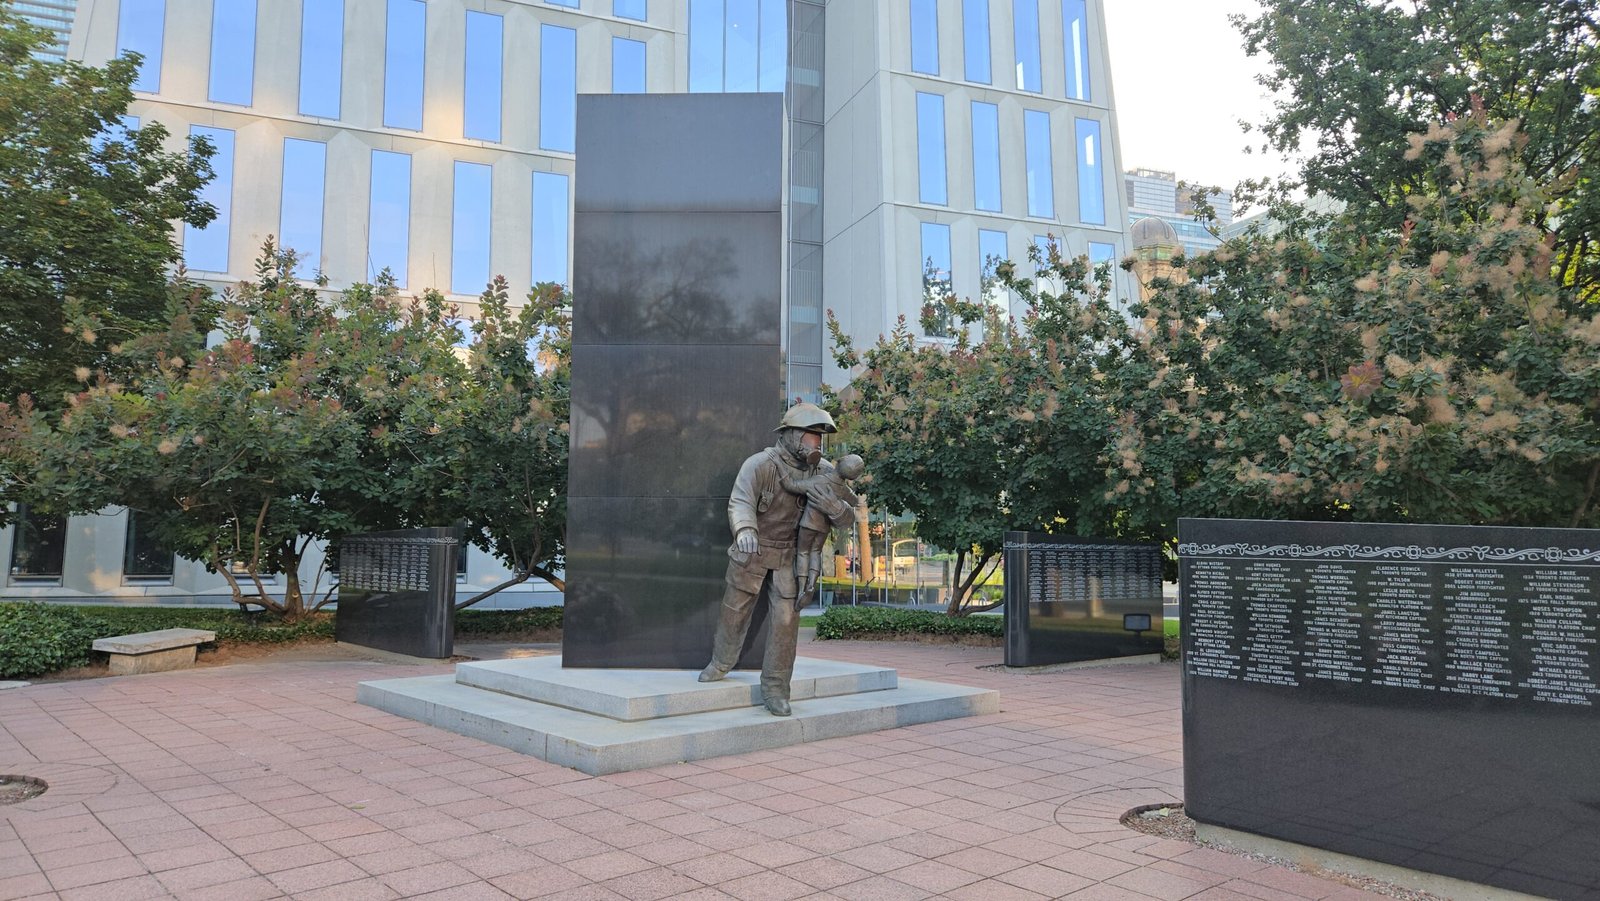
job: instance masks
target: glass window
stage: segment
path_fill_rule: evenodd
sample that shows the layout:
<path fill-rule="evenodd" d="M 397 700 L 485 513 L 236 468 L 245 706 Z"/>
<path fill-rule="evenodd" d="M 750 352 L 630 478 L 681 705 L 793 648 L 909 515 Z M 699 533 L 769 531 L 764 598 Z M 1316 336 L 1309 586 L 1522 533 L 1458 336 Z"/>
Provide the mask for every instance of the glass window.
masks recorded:
<path fill-rule="evenodd" d="M 647 0 L 613 0 L 613 15 L 620 18 L 628 18 L 643 21 L 647 20 Z"/>
<path fill-rule="evenodd" d="M 497 15 L 467 10 L 464 85 L 464 114 L 463 133 L 465 138 L 494 142 L 501 141 L 503 26 L 503 18 Z"/>
<path fill-rule="evenodd" d="M 288 138 L 284 142 L 284 154 L 279 236 L 281 246 L 296 251 L 298 258 L 295 276 L 307 279 L 313 278 L 321 266 L 327 148 L 325 143 Z"/>
<path fill-rule="evenodd" d="M 1038 0 L 1014 0 L 1014 35 L 1016 66 L 1016 86 L 1019 91 L 1042 92 L 1041 65 L 1041 51 Z"/>
<path fill-rule="evenodd" d="M 759 21 L 760 9 L 758 0 L 726 0 L 725 60 L 724 65 L 725 79 L 724 90 L 728 92 L 753 92 L 759 89 Z"/>
<path fill-rule="evenodd" d="M 12 578 L 20 580 L 58 580 L 62 577 L 67 526 L 66 517 L 42 516 L 32 512 L 24 503 L 18 507 L 14 528 L 11 567 L 10 571 Z"/>
<path fill-rule="evenodd" d="M 249 106 L 252 102 L 257 10 L 256 0 L 214 0 L 208 99 L 215 102 Z"/>
<path fill-rule="evenodd" d="M 939 64 L 937 0 L 910 0 L 912 71 L 933 75 L 939 75 Z"/>
<path fill-rule="evenodd" d="M 210 161 L 215 177 L 200 190 L 200 199 L 212 205 L 217 211 L 216 218 L 203 228 L 185 224 L 183 252 L 184 264 L 188 269 L 212 272 L 228 272 L 232 185 L 234 169 L 234 144 L 235 134 L 232 130 L 193 125 L 190 130 L 191 138 L 205 138 L 216 151 Z"/>
<path fill-rule="evenodd" d="M 576 30 L 569 28 L 542 24 L 541 31 L 540 135 L 540 149 L 571 152 L 575 150 L 576 57 Z"/>
<path fill-rule="evenodd" d="M 388 0 L 384 87 L 384 126 L 421 131 L 423 119 L 423 88 L 426 6 L 423 0 Z"/>
<path fill-rule="evenodd" d="M 1066 96 L 1073 99 L 1090 100 L 1090 81 L 1088 57 L 1088 37 L 1086 0 L 1063 0 L 1063 30 L 1066 77 Z"/>
<path fill-rule="evenodd" d="M 758 89 L 763 92 L 783 93 L 786 89 L 788 49 L 787 0 L 760 0 L 760 53 Z"/>
<path fill-rule="evenodd" d="M 371 164 L 371 191 L 369 213 L 368 277 L 374 281 L 385 268 L 391 273 L 398 287 L 406 288 L 408 264 L 411 179 L 411 159 L 410 154 L 373 150 Z"/>
<path fill-rule="evenodd" d="M 924 306 L 933 305 L 937 308 L 943 304 L 945 299 L 953 294 L 950 226 L 931 223 L 921 223 L 921 253 L 923 261 L 922 295 L 921 300 Z M 928 335 L 936 337 L 948 337 L 950 332 L 947 314 L 928 331 Z"/>
<path fill-rule="evenodd" d="M 341 96 L 344 0 L 303 0 L 300 72 L 299 111 L 301 115 L 333 119 L 340 118 Z"/>
<path fill-rule="evenodd" d="M 490 277 L 490 252 L 492 169 L 489 165 L 456 161 L 454 168 L 454 204 L 453 209 L 451 290 L 458 294 L 479 294 L 485 289 Z"/>
<path fill-rule="evenodd" d="M 646 93 L 646 56 L 647 46 L 645 42 L 616 37 L 612 38 L 612 93 Z"/>
<path fill-rule="evenodd" d="M 576 9 L 580 8 L 580 0 L 546 0 L 547 4 Z"/>
<path fill-rule="evenodd" d="M 992 82 L 992 70 L 990 37 L 989 0 L 963 0 L 963 18 L 965 67 L 965 79 L 970 82 L 988 84 Z"/>
<path fill-rule="evenodd" d="M 724 22 L 725 9 L 723 0 L 690 0 L 689 14 L 690 18 L 690 92 L 719 92 L 723 90 Z"/>
<path fill-rule="evenodd" d="M 974 205 L 977 210 L 1002 211 L 1002 193 L 998 109 L 997 105 L 976 101 L 971 104 L 972 126 L 972 148 L 974 164 Z"/>
<path fill-rule="evenodd" d="M 1103 167 L 1100 124 L 1097 120 L 1078 118 L 1076 122 L 1076 141 L 1078 146 L 1077 179 L 1080 221 L 1091 224 L 1105 224 L 1105 197 L 1102 171 Z"/>
<path fill-rule="evenodd" d="M 1052 161 L 1051 152 L 1050 115 L 1046 112 L 1033 110 L 1024 110 L 1024 133 L 1027 165 L 1026 174 L 1029 216 L 1044 218 L 1054 218 Z"/>
<path fill-rule="evenodd" d="M 1092 264 L 1097 265 L 1108 262 L 1115 264 L 1117 255 L 1115 244 L 1096 242 L 1089 242 L 1089 259 Z"/>
<path fill-rule="evenodd" d="M 159 93 L 161 75 L 165 10 L 165 0 L 122 0 L 119 11 L 117 46 L 117 56 L 131 51 L 140 54 L 143 59 L 138 73 L 132 85 L 134 90 L 152 93 Z"/>
<path fill-rule="evenodd" d="M 550 282 L 568 284 L 569 206 L 569 180 L 567 175 L 536 171 L 533 175 L 532 273 L 532 283 Z"/>
<path fill-rule="evenodd" d="M 689 0 L 690 56 L 689 88 L 691 92 L 784 92 L 787 80 L 787 12 L 785 0 Z"/>
<path fill-rule="evenodd" d="M 1009 259 L 1006 233 L 998 230 L 980 229 L 978 233 L 981 270 L 980 284 L 981 294 L 985 301 L 1004 307 L 1008 306 L 1009 292 L 1002 283 L 997 272 L 999 264 Z"/>
<path fill-rule="evenodd" d="M 941 95 L 918 92 L 916 96 L 919 169 L 919 200 L 924 203 L 945 205 L 948 201 L 947 186 L 944 109 L 944 99 Z"/>
<path fill-rule="evenodd" d="M 167 580 L 173 576 L 175 559 L 174 552 L 157 541 L 151 533 L 147 515 L 131 508 L 128 512 L 128 521 L 123 563 L 123 576 L 132 580 Z"/>

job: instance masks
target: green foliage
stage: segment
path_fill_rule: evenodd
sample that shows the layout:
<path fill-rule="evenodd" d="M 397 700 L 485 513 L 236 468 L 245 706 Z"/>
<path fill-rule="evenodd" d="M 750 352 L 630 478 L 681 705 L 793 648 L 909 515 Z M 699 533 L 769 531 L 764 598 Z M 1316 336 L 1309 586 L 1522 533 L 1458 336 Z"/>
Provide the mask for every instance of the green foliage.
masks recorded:
<path fill-rule="evenodd" d="M 28 678 L 89 662 L 92 641 L 115 634 L 105 621 L 74 608 L 31 603 L 0 603 L 0 679 Z"/>
<path fill-rule="evenodd" d="M 1414 137 L 1405 153 L 1422 171 L 1400 227 L 1379 232 L 1357 211 L 1335 216 L 1313 232 L 1247 236 L 1190 262 L 1176 283 L 1160 282 L 1116 365 L 1105 372 L 1106 399 L 1119 413 L 1103 502 L 1125 532 L 1171 538 L 1179 515 L 1593 527 L 1600 524 L 1595 498 L 1600 466 L 1600 308 L 1585 303 L 1557 271 L 1553 233 L 1539 223 L 1553 201 L 1522 165 L 1517 127 L 1472 115 Z"/>
<path fill-rule="evenodd" d="M 1085 498 L 1097 493 L 1101 479 L 1100 457 L 1111 427 L 1110 414 L 1096 392 L 1095 371 L 1104 362 L 1118 314 L 1110 307 L 1108 270 L 1093 271 L 1085 259 L 1064 259 L 1053 241 L 1046 257 L 1034 250 L 1035 260 L 1064 291 L 1056 295 L 1017 276 L 1011 263 L 1000 263 L 999 275 L 1038 312 L 1019 324 L 1004 319 L 995 305 L 944 298 L 943 307 L 924 310 L 924 326 L 939 323 L 955 336 L 949 344 L 921 342 L 903 320 L 891 334 L 864 351 L 857 351 L 830 314 L 835 361 L 853 376 L 849 391 L 826 393 L 844 428 L 837 450 L 859 452 L 868 462 L 862 485 L 873 505 L 916 515 L 918 536 L 932 544 L 956 550 L 950 613 L 962 612 L 974 586 L 996 560 L 1007 529 L 1093 529 L 1094 523 L 1084 520 Z"/>
<path fill-rule="evenodd" d="M 308 596 L 299 579 L 299 562 L 311 540 L 332 540 L 345 533 L 449 522 L 456 509 L 442 502 L 441 483 L 448 482 L 471 449 L 463 437 L 465 369 L 453 349 L 458 335 L 440 295 L 402 301 L 386 277 L 376 286 L 356 286 L 331 299 L 294 278 L 294 255 L 267 243 L 255 277 L 215 305 L 202 293 L 174 290 L 169 300 L 169 330 L 129 341 L 57 419 L 25 402 L 0 409 L 0 481 L 47 513 L 90 513 L 115 504 L 142 510 L 156 538 L 184 558 L 202 561 L 227 579 L 236 601 L 250 601 L 292 619 L 326 601 Z M 271 590 L 261 575 L 282 574 L 282 591 Z M 207 349 L 206 333 L 219 330 L 223 340 Z"/>
<path fill-rule="evenodd" d="M 105 624 L 103 636 L 133 634 L 175 628 L 199 629 L 216 633 L 218 643 L 283 644 L 307 640 L 332 640 L 334 635 L 334 616 L 326 613 L 305 616 L 292 623 L 263 614 L 248 615 L 237 609 L 208 607 L 132 606 L 95 605 L 72 608 Z"/>
<path fill-rule="evenodd" d="M 536 607 L 517 610 L 461 610 L 456 613 L 455 634 L 460 639 L 518 635 L 559 630 L 563 627 L 563 607 Z"/>
<path fill-rule="evenodd" d="M 113 140 L 131 98 L 138 56 L 125 56 L 100 67 L 41 59 L 32 54 L 47 38 L 46 32 L 24 25 L 5 4 L 0 4 L 0 171 L 0 402 L 29 392 L 39 406 L 58 410 L 76 386 L 75 369 L 104 367 L 115 346 L 163 323 L 168 267 L 180 259 L 171 234 L 175 223 L 206 224 L 216 213 L 198 194 L 211 175 L 209 145 L 192 139 L 186 152 L 165 151 L 169 133 L 155 121 Z"/>
<path fill-rule="evenodd" d="M 1407 153 L 1409 137 L 1476 109 L 1495 122 L 1519 122 L 1525 141 L 1521 156 L 1531 178 L 1549 188 L 1554 207 L 1528 211 L 1533 224 L 1552 233 L 1552 262 L 1558 278 L 1592 299 L 1600 289 L 1600 109 L 1600 35 L 1594 3 L 1569 0 L 1417 0 L 1407 3 L 1375 3 L 1370 0 L 1265 0 L 1259 16 L 1235 18 L 1250 53 L 1268 56 L 1273 67 L 1261 81 L 1276 93 L 1274 111 L 1262 129 L 1267 143 L 1286 154 L 1306 157 L 1300 181 L 1306 191 L 1338 199 L 1365 229 L 1380 232 L 1399 230 L 1410 214 L 1409 198 L 1432 191 L 1434 171 L 1428 160 Z"/>
<path fill-rule="evenodd" d="M 557 284 L 539 284 L 519 309 L 509 306 L 506 280 L 497 276 L 482 296 L 466 373 L 468 404 L 463 415 L 456 453 L 443 494 L 456 506 L 470 542 L 508 562 L 514 574 L 512 585 L 534 575 L 564 590 L 564 581 L 555 574 L 564 567 L 570 403 L 570 298 Z M 466 602 L 489 596 L 489 591 Z"/>
<path fill-rule="evenodd" d="M 906 635 L 969 636 L 1004 637 L 1004 619 L 1000 616 L 955 616 L 933 612 L 866 606 L 834 606 L 826 610 L 816 623 L 816 638 L 820 640 Z"/>

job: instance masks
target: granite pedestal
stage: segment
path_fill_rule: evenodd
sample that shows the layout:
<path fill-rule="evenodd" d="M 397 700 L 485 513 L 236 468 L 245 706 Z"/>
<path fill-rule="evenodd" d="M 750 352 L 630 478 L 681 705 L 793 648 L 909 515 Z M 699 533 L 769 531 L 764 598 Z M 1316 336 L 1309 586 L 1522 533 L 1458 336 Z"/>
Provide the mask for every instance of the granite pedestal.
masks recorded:
<path fill-rule="evenodd" d="M 718 683 L 697 683 L 695 670 L 563 669 L 559 656 L 459 664 L 454 674 L 361 683 L 356 697 L 360 703 L 527 754 L 595 776 L 803 743 L 958 717 L 999 712 L 998 692 L 934 682 L 899 679 L 892 669 L 805 658 L 797 660 L 792 687 L 793 717 L 774 717 L 761 706 L 758 672 L 735 671 Z"/>

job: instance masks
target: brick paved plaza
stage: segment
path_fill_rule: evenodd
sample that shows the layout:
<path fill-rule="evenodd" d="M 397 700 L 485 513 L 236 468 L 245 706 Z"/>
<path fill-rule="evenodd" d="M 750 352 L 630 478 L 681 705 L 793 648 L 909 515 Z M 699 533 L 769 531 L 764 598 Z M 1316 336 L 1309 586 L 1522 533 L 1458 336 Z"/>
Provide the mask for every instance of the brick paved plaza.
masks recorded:
<path fill-rule="evenodd" d="M 901 675 L 999 689 L 1002 713 L 604 777 L 592 777 L 354 704 L 357 682 L 447 671 L 362 660 L 329 646 L 323 660 L 279 659 L 171 673 L 46 684 L 0 692 L 0 773 L 39 776 L 52 786 L 38 799 L 0 809 L 0 899 L 294 898 L 875 899 L 1351 898 L 1362 894 L 1339 883 L 1129 831 L 1117 819 L 1130 807 L 1181 798 L 1180 673 L 1175 665 L 1129 665 L 1029 675 L 1000 672 L 1001 650 L 893 643 L 805 642 L 802 654 L 898 667 Z"/>

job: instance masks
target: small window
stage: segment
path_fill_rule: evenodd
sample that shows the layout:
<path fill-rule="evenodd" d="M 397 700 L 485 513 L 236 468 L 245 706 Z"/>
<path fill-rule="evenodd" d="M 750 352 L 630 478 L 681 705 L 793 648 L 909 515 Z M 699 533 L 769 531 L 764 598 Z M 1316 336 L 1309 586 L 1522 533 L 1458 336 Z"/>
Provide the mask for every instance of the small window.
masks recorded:
<path fill-rule="evenodd" d="M 1090 75 L 1088 55 L 1088 26 L 1086 0 L 1063 0 L 1063 31 L 1066 78 L 1066 97 L 1086 101 L 1091 99 Z"/>
<path fill-rule="evenodd" d="M 117 55 L 132 52 L 140 54 L 143 59 L 132 86 L 133 90 L 158 94 L 160 87 L 164 38 L 165 0 L 122 0 L 119 9 L 117 43 Z"/>
<path fill-rule="evenodd" d="M 1087 224 L 1105 225 L 1105 196 L 1103 174 L 1103 147 L 1101 141 L 1101 128 L 1098 120 L 1078 118 L 1075 122 L 1076 138 L 1078 149 L 1077 173 L 1080 221 Z"/>
<path fill-rule="evenodd" d="M 620 18 L 627 18 L 642 21 L 647 21 L 647 0 L 613 0 L 613 15 Z"/>
<path fill-rule="evenodd" d="M 982 84 L 991 84 L 992 76 L 989 0 L 962 0 L 964 43 L 964 76 L 967 81 Z"/>
<path fill-rule="evenodd" d="M 123 574 L 126 581 L 135 582 L 150 582 L 171 581 L 175 568 L 175 556 L 173 551 L 155 539 L 149 526 L 149 515 L 137 510 L 129 509 L 123 564 Z"/>
<path fill-rule="evenodd" d="M 13 533 L 13 543 L 10 573 L 13 582 L 58 582 L 62 579 L 67 529 L 67 518 L 37 515 L 25 504 L 18 507 Z"/>
<path fill-rule="evenodd" d="M 339 119 L 341 110 L 342 56 L 344 36 L 344 0 L 303 0 L 302 6 L 299 111 L 301 115 L 320 118 Z"/>
<path fill-rule="evenodd" d="M 216 208 L 217 216 L 203 228 L 185 224 L 183 252 L 185 266 L 191 270 L 222 273 L 229 272 L 229 251 L 235 134 L 232 130 L 202 126 L 190 126 L 191 137 L 205 138 L 216 151 L 209 162 L 215 175 L 200 191 L 200 198 Z"/>
<path fill-rule="evenodd" d="M 541 149 L 568 152 L 575 151 L 576 61 L 576 29 L 542 24 L 540 31 L 541 37 L 540 125 L 539 145 Z"/>
<path fill-rule="evenodd" d="M 981 265 L 980 292 L 984 300 L 1004 309 L 1008 307 L 1009 292 L 1002 282 L 998 274 L 998 266 L 1009 259 L 1006 233 L 998 230 L 980 229 L 978 233 L 979 239 L 979 256 Z"/>
<path fill-rule="evenodd" d="M 1051 147 L 1050 113 L 1034 110 L 1024 110 L 1024 133 L 1027 170 L 1028 216 L 1040 218 L 1055 218 Z"/>
<path fill-rule="evenodd" d="M 395 280 L 397 287 L 406 288 L 408 265 L 411 176 L 411 159 L 410 154 L 373 150 L 371 158 L 368 259 L 369 279 L 377 279 L 380 273 L 387 269 Z"/>
<path fill-rule="evenodd" d="M 997 212 L 1002 211 L 1002 186 L 998 107 L 994 104 L 975 101 L 971 105 L 972 127 L 972 147 L 974 170 L 974 205 L 976 209 Z"/>
<path fill-rule="evenodd" d="M 1038 0 L 1014 0 L 1014 32 L 1016 71 L 1016 89 L 1037 93 L 1042 92 L 1040 28 Z"/>
<path fill-rule="evenodd" d="M 295 251 L 297 255 L 296 276 L 303 279 L 312 279 L 321 268 L 327 147 L 325 143 L 288 138 L 284 142 L 284 153 L 279 235 L 281 247 Z"/>
<path fill-rule="evenodd" d="M 948 204 L 945 134 L 944 97 L 936 94 L 918 92 L 916 96 L 919 173 L 919 200 L 923 203 L 943 205 Z"/>
<path fill-rule="evenodd" d="M 943 309 L 945 299 L 953 295 L 953 278 L 951 268 L 951 247 L 950 226 L 941 224 L 921 223 L 921 249 L 923 261 L 921 302 L 923 306 L 932 305 L 940 314 L 938 320 L 926 329 L 929 337 L 950 337 L 949 313 Z"/>
<path fill-rule="evenodd" d="M 420 131 L 423 123 L 424 65 L 426 6 L 423 0 L 388 0 L 384 84 L 383 123 L 387 127 Z"/>
<path fill-rule="evenodd" d="M 567 175 L 545 172 L 533 172 L 532 270 L 532 283 L 551 282 L 566 285 L 570 282 L 568 268 L 569 222 L 569 180 Z"/>
<path fill-rule="evenodd" d="M 939 74 L 938 20 L 938 0 L 910 0 L 912 71 L 935 76 Z"/>
<path fill-rule="evenodd" d="M 620 94 L 627 93 L 646 93 L 646 72 L 647 46 L 645 42 L 616 37 L 612 38 L 612 92 Z"/>
<path fill-rule="evenodd" d="M 213 0 L 213 13 L 209 89 L 210 101 L 250 107 L 252 101 L 256 34 L 257 0 Z"/>
<path fill-rule="evenodd" d="M 467 10 L 463 116 L 463 133 L 465 138 L 493 142 L 501 141 L 503 25 L 502 16 Z"/>
<path fill-rule="evenodd" d="M 480 294 L 485 288 L 491 276 L 490 256 L 492 215 L 492 168 L 488 165 L 456 161 L 454 169 L 454 202 L 453 206 L 451 291 L 458 294 Z"/>

